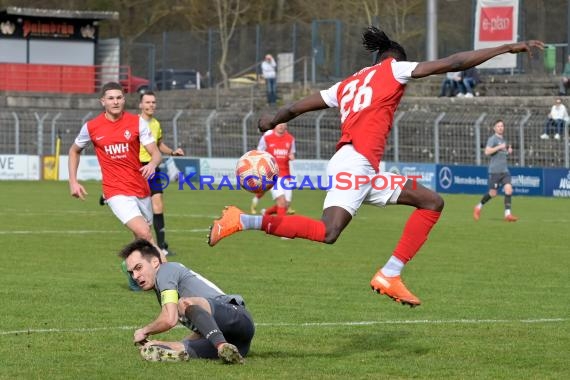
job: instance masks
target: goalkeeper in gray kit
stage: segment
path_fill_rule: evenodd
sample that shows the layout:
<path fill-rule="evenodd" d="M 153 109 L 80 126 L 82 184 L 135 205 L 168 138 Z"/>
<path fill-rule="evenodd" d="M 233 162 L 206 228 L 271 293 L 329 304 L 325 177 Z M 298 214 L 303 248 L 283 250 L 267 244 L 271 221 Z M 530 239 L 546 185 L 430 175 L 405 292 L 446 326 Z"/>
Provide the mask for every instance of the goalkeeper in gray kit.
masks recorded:
<path fill-rule="evenodd" d="M 155 320 L 134 332 L 134 342 L 139 345 L 141 355 L 147 361 L 185 361 L 191 359 L 221 359 L 224 363 L 239 364 L 244 362 L 243 357 L 248 353 L 255 329 L 252 317 L 245 307 L 245 303 L 241 295 L 227 295 L 212 282 L 179 263 L 172 262 L 161 263 L 160 253 L 154 245 L 143 239 L 137 239 L 123 248 L 119 255 L 126 263 L 127 271 L 144 291 L 154 290 L 162 310 Z M 193 332 L 180 342 L 171 342 L 148 340 L 148 336 L 168 331 L 176 326 L 179 321 Z"/>

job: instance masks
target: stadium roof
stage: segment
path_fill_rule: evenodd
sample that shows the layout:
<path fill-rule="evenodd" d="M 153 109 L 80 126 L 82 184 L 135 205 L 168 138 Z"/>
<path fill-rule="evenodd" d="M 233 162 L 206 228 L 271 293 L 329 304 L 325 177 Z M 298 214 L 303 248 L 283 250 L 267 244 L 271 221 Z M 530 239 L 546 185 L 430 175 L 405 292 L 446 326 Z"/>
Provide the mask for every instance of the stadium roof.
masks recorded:
<path fill-rule="evenodd" d="M 32 8 L 12 7 L 8 7 L 0 11 L 0 13 L 4 13 L 8 15 L 14 15 L 35 17 L 58 18 L 82 19 L 101 20 L 119 20 L 119 13 L 110 11 L 85 11 L 73 10 L 51 9 Z"/>

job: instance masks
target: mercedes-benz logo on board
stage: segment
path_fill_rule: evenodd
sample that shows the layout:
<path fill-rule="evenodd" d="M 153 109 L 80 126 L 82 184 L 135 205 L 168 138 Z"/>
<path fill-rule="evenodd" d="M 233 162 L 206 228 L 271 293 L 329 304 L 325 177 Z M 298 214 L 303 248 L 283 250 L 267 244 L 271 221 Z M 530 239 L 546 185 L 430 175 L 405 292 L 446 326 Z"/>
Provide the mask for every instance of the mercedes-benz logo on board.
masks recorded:
<path fill-rule="evenodd" d="M 450 168 L 446 166 L 445 166 L 440 169 L 440 170 L 438 178 L 439 178 L 439 182 L 440 186 L 444 189 L 449 189 L 451 186 L 453 182 L 452 172 Z"/>

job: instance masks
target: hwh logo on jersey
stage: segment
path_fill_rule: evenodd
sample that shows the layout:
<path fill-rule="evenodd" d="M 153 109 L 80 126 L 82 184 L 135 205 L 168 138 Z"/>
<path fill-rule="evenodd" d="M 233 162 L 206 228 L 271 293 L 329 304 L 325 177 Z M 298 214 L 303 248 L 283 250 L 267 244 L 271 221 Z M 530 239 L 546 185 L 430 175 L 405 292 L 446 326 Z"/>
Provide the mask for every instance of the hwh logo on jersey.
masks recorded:
<path fill-rule="evenodd" d="M 289 150 L 287 149 L 274 149 L 273 151 L 273 155 L 276 157 L 280 156 L 284 157 L 288 155 L 289 154 Z"/>
<path fill-rule="evenodd" d="M 103 146 L 105 151 L 108 155 L 112 155 L 128 153 L 129 151 L 129 145 L 130 144 L 127 143 L 123 144 L 116 144 Z"/>

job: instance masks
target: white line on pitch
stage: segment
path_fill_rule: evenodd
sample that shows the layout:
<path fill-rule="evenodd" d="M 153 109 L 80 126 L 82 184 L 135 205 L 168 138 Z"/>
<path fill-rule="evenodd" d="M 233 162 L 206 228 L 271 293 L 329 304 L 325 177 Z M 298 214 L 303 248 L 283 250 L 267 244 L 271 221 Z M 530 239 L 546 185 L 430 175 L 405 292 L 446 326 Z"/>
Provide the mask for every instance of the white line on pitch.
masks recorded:
<path fill-rule="evenodd" d="M 122 229 L 118 229 L 113 231 L 91 230 L 17 230 L 13 231 L 5 230 L 0 230 L 0 235 L 8 235 L 15 234 L 13 235 L 24 234 L 106 234 L 123 233 L 126 231 Z M 187 230 L 168 230 L 169 233 L 197 233 L 208 232 L 210 229 L 191 229 Z"/>
<path fill-rule="evenodd" d="M 504 324 L 511 323 L 534 324 L 555 323 L 568 321 L 568 318 L 536 318 L 534 319 L 522 319 L 518 320 L 498 319 L 463 319 L 441 320 L 397 320 L 375 321 L 322 322 L 289 323 L 285 322 L 281 323 L 256 323 L 256 327 L 326 327 L 349 326 L 388 325 L 402 325 L 423 324 L 427 325 L 456 324 Z M 46 329 L 33 329 L 6 331 L 0 331 L 0 335 L 34 334 L 35 333 L 88 333 L 101 331 L 124 330 L 135 330 L 141 326 L 117 326 L 115 327 L 85 328 L 80 328 L 60 329 L 56 328 Z M 185 328 L 178 324 L 176 328 Z"/>
<path fill-rule="evenodd" d="M 103 213 L 99 211 L 77 210 L 48 210 L 39 212 L 30 210 L 11 210 L 3 209 L 0 213 L 0 215 L 8 215 L 13 217 L 14 215 L 23 216 L 39 216 L 48 215 L 51 217 L 65 214 L 84 215 L 103 215 Z M 167 215 L 170 217 L 199 218 L 200 219 L 214 219 L 219 217 L 219 214 L 215 215 L 188 214 L 174 213 L 168 213 Z M 220 210 L 221 213 L 221 207 Z"/>

